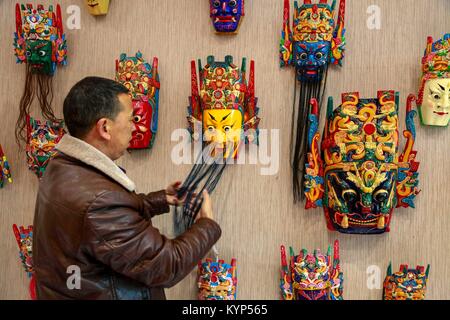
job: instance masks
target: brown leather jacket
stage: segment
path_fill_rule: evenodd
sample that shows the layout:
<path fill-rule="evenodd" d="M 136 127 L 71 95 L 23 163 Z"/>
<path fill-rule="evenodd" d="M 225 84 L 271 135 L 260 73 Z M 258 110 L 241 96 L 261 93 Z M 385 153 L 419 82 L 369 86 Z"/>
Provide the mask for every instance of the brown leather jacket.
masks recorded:
<path fill-rule="evenodd" d="M 198 220 L 190 230 L 173 240 L 166 238 L 152 225 L 151 217 L 170 211 L 163 191 L 147 194 L 138 194 L 134 192 L 134 183 L 108 158 L 90 145 L 67 135 L 56 148 L 61 152 L 50 163 L 40 184 L 35 211 L 33 246 L 33 258 L 37 288 L 37 299 L 165 299 L 164 288 L 170 287 L 182 280 L 207 253 L 222 234 L 218 224 L 212 220 L 204 218 Z M 74 273 L 70 266 L 79 267 L 81 278 L 80 289 L 69 289 L 68 280 Z"/>

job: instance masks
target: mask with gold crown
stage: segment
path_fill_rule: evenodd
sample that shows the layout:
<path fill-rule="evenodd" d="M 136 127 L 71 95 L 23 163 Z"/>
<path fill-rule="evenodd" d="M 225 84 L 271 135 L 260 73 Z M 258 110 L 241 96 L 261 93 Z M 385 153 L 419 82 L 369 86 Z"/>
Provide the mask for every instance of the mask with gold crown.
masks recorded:
<path fill-rule="evenodd" d="M 425 272 L 424 266 L 417 266 L 416 269 L 409 269 L 407 265 L 400 265 L 400 272 L 392 273 L 392 265 L 390 264 L 387 270 L 387 275 L 384 282 L 383 289 L 383 300 L 424 300 L 425 298 L 426 289 L 430 266 L 429 264 Z"/>
<path fill-rule="evenodd" d="M 434 43 L 432 37 L 428 37 L 427 46 L 422 62 L 422 74 L 419 93 L 417 102 L 420 118 L 423 125 L 437 126 L 442 127 L 448 126 L 450 119 L 450 34 L 447 34 Z"/>
<path fill-rule="evenodd" d="M 402 133 L 407 140 L 404 151 L 399 155 L 398 148 L 398 108 L 399 102 L 398 93 L 391 91 L 379 91 L 376 99 L 361 99 L 358 93 L 346 93 L 342 95 L 342 105 L 333 111 L 333 98 L 328 99 L 327 117 L 321 146 L 322 152 L 319 151 L 318 114 L 317 100 L 312 101 L 312 111 L 310 115 L 310 130 L 308 134 L 309 154 L 305 169 L 305 192 L 307 209 L 323 206 L 329 229 L 344 233 L 373 234 L 388 232 L 394 207 L 414 207 L 413 201 L 418 193 L 418 174 L 419 162 L 415 161 L 417 153 L 414 149 L 415 133 L 414 118 L 417 112 L 412 109 L 413 96 L 408 97 L 406 112 L 406 130 Z"/>
<path fill-rule="evenodd" d="M 140 51 L 134 57 L 130 57 L 125 54 L 121 55 L 119 60 L 116 61 L 116 80 L 121 83 L 127 88 L 132 99 L 134 114 L 134 122 L 136 130 L 133 133 L 132 139 L 128 149 L 143 149 L 152 148 L 157 130 L 158 126 L 158 118 L 159 96 L 160 85 L 158 71 L 158 60 L 155 56 L 152 66 L 144 60 Z"/>
<path fill-rule="evenodd" d="M 38 5 L 35 9 L 31 4 L 23 5 L 16 4 L 16 31 L 14 35 L 14 48 L 17 59 L 17 63 L 27 63 L 25 89 L 19 106 L 20 114 L 16 128 L 16 139 L 18 143 L 26 140 L 25 132 L 26 122 L 26 117 L 30 112 L 30 107 L 35 97 L 39 97 L 39 103 L 43 116 L 47 119 L 55 122 L 59 120 L 55 116 L 51 106 L 53 98 L 53 88 L 52 79 L 58 65 L 67 65 L 67 49 L 62 20 L 61 8 L 58 4 L 55 11 L 53 6 L 49 6 L 47 11 L 43 5 Z"/>
<path fill-rule="evenodd" d="M 246 58 L 243 59 L 241 69 L 233 63 L 233 56 L 226 56 L 224 61 L 216 61 L 213 56 L 208 56 L 205 68 L 198 62 L 199 78 L 197 76 L 196 62 L 191 61 L 191 85 L 192 95 L 189 99 L 188 116 L 189 130 L 194 141 L 198 143 L 202 143 L 203 149 L 191 172 L 180 189 L 178 196 L 182 197 L 187 194 L 183 216 L 175 215 L 177 224 L 181 223 L 180 219 L 187 219 L 179 231 L 184 230 L 192 224 L 201 206 L 202 191 L 206 190 L 210 193 L 214 190 L 225 168 L 226 164 L 238 158 L 239 151 L 244 143 L 258 144 L 258 127 L 260 120 L 258 116 L 257 98 L 255 96 L 255 65 L 253 60 L 250 64 L 250 70 L 247 83 Z M 197 198 L 192 203 L 192 197 Z"/>
<path fill-rule="evenodd" d="M 317 4 L 310 0 L 304 0 L 304 4 L 299 7 L 297 0 L 294 3 L 293 32 L 290 28 L 290 0 L 284 0 L 284 19 L 280 47 L 280 67 L 293 66 L 296 72 L 296 81 L 294 94 L 294 109 L 292 121 L 291 152 L 290 156 L 293 172 L 293 189 L 295 201 L 303 199 L 303 167 L 306 160 L 309 105 L 309 100 L 313 98 L 318 100 L 320 109 L 321 99 L 325 90 L 327 74 L 329 65 L 341 65 L 344 57 L 345 35 L 344 23 L 345 19 L 345 0 L 340 0 L 339 10 L 336 10 L 336 0 L 329 5 L 328 0 L 320 0 Z M 297 88 L 300 84 L 298 104 L 295 100 L 297 95 Z"/>
<path fill-rule="evenodd" d="M 18 227 L 14 223 L 13 227 L 13 231 L 19 248 L 19 254 L 22 265 L 27 275 L 30 279 L 29 290 L 30 296 L 32 300 L 37 300 L 36 291 L 36 286 L 34 270 L 32 255 L 33 231 L 33 226 L 29 226 L 26 228 L 22 226 Z"/>
<path fill-rule="evenodd" d="M 85 0 L 88 10 L 90 14 L 96 16 L 107 15 L 109 9 L 110 1 L 111 0 Z"/>
<path fill-rule="evenodd" d="M 340 269 L 339 250 L 339 243 L 336 239 L 333 251 L 330 245 L 326 254 L 321 253 L 320 250 L 315 250 L 314 253 L 309 253 L 304 248 L 299 255 L 295 255 L 293 248 L 290 248 L 290 259 L 288 264 L 285 247 L 281 245 L 281 278 L 280 285 L 282 300 L 343 300 L 343 274 Z"/>
<path fill-rule="evenodd" d="M 245 14 L 245 0 L 210 0 L 210 16 L 213 23 L 215 29 L 217 33 L 224 34 L 236 34 L 242 21 Z"/>
<path fill-rule="evenodd" d="M 199 290 L 198 297 L 199 300 L 236 300 L 236 289 L 237 285 L 236 270 L 236 259 L 232 259 L 231 264 L 228 264 L 221 260 L 215 262 L 211 259 L 206 259 L 206 261 L 198 263 L 198 286 Z"/>
<path fill-rule="evenodd" d="M 5 154 L 2 148 L 1 143 L 0 146 L 0 189 L 3 188 L 5 183 L 7 182 L 12 183 L 12 178 L 9 163 Z"/>

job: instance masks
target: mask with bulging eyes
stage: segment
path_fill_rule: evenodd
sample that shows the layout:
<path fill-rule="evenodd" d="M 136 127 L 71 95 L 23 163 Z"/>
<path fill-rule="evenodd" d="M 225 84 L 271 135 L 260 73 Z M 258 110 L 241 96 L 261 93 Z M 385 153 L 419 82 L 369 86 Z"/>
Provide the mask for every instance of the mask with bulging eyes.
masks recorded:
<path fill-rule="evenodd" d="M 231 264 L 228 264 L 221 260 L 214 262 L 210 259 L 206 259 L 206 261 L 198 263 L 198 284 L 199 292 L 198 296 L 199 300 L 236 300 L 236 289 L 237 285 L 236 270 L 236 259 L 232 259 Z"/>
<path fill-rule="evenodd" d="M 324 206 L 328 229 L 344 233 L 373 234 L 388 232 L 392 214 L 395 207 L 414 207 L 413 201 L 418 193 L 418 171 L 419 163 L 415 160 L 417 152 L 413 150 L 415 138 L 414 118 L 416 113 L 412 108 L 413 96 L 408 97 L 405 136 L 407 140 L 403 153 L 398 153 L 398 94 L 393 91 L 379 91 L 376 99 L 360 99 L 358 93 L 346 93 L 342 95 L 342 104 L 333 111 L 333 101 L 330 96 L 324 133 L 320 149 L 318 141 L 320 136 L 318 132 L 318 104 L 316 100 L 312 100 L 312 111 L 309 118 L 311 128 L 308 137 L 309 148 L 308 159 L 305 168 L 305 185 L 306 209 Z"/>
<path fill-rule="evenodd" d="M 156 135 L 158 124 L 159 93 L 160 85 L 158 71 L 158 60 L 155 56 L 152 66 L 144 60 L 141 52 L 137 52 L 136 56 L 129 56 L 122 54 L 116 62 L 116 80 L 121 83 L 128 89 L 133 105 L 133 121 L 135 128 L 128 149 L 148 149 L 152 148 Z"/>
<path fill-rule="evenodd" d="M 290 248 L 290 256 L 289 263 L 286 257 L 286 250 L 284 246 L 281 246 L 281 264 L 282 264 L 280 285 L 282 298 L 284 300 L 343 300 L 343 274 L 340 269 L 339 250 L 339 243 L 336 239 L 333 251 L 330 245 L 326 254 L 321 253 L 320 250 L 316 250 L 312 253 L 308 253 L 306 249 L 301 250 L 298 256 L 295 254 L 293 248 Z"/>
<path fill-rule="evenodd" d="M 433 38 L 428 37 L 426 50 L 422 62 L 422 72 L 421 85 L 417 101 L 420 118 L 423 125 L 443 127 L 448 125 L 450 120 L 450 34 L 445 34 L 443 38 L 433 43 Z"/>
<path fill-rule="evenodd" d="M 242 20 L 244 16 L 244 0 L 210 0 L 210 16 L 213 23 L 215 29 L 217 33 L 237 33 L 239 27 Z"/>
<path fill-rule="evenodd" d="M 409 269 L 407 265 L 401 265 L 399 272 L 392 273 L 392 265 L 390 264 L 388 268 L 387 273 L 383 286 L 383 300 L 424 300 L 426 291 L 427 283 L 430 267 L 428 264 L 426 271 L 423 266 L 418 266 L 414 269 Z"/>
<path fill-rule="evenodd" d="M 290 13 L 290 0 L 284 0 L 283 25 L 280 44 L 280 67 L 293 66 L 295 70 L 295 76 L 299 83 L 295 84 L 294 95 L 299 100 L 294 102 L 294 112 L 292 112 L 291 159 L 293 189 L 294 201 L 304 200 L 303 175 L 302 171 L 307 155 L 306 151 L 308 119 L 307 119 L 309 100 L 315 98 L 321 106 L 321 99 L 325 90 L 328 69 L 329 65 L 342 65 L 345 48 L 345 0 L 339 0 L 339 8 L 336 7 L 336 1 L 320 0 L 304 0 L 301 6 L 295 0 L 294 5 L 293 23 L 291 32 Z"/>

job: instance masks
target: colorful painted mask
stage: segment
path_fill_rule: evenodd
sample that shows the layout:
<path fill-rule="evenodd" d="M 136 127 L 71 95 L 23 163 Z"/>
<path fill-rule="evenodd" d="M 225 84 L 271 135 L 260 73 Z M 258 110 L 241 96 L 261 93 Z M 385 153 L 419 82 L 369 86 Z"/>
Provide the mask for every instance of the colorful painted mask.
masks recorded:
<path fill-rule="evenodd" d="M 189 115 L 190 131 L 193 136 L 194 140 L 198 140 L 200 136 L 196 129 L 202 128 L 202 136 L 205 143 L 213 146 L 210 156 L 215 157 L 217 152 L 222 153 L 225 159 L 236 158 L 242 142 L 249 142 L 258 143 L 258 125 L 260 120 L 258 116 L 257 98 L 255 97 L 254 78 L 254 62 L 251 60 L 249 81 L 247 85 L 246 74 L 246 58 L 243 59 L 241 70 L 233 64 L 233 59 L 230 55 L 225 57 L 225 62 L 215 62 L 213 55 L 207 58 L 207 64 L 203 69 L 199 60 L 200 84 L 200 92 L 198 89 L 197 74 L 194 60 L 192 64 L 192 95 L 190 99 L 191 104 L 188 109 Z"/>
<path fill-rule="evenodd" d="M 1 144 L 0 146 L 0 188 L 3 188 L 7 180 L 10 183 L 12 183 L 12 178 L 10 169 L 8 161 L 5 154 L 4 153 Z"/>
<path fill-rule="evenodd" d="M 236 300 L 236 289 L 237 285 L 236 270 L 236 260 L 232 258 L 231 264 L 226 264 L 222 259 L 217 262 L 213 262 L 210 258 L 204 262 L 200 262 L 198 266 L 198 282 L 199 294 L 198 296 L 199 300 Z"/>
<path fill-rule="evenodd" d="M 317 250 L 313 253 L 309 253 L 304 248 L 297 257 L 291 247 L 290 250 L 290 260 L 288 265 L 286 257 L 285 247 L 281 245 L 281 262 L 282 266 L 280 287 L 283 300 L 343 300 L 343 274 L 340 270 L 339 251 L 339 243 L 336 239 L 334 246 L 334 253 L 332 257 L 332 250 L 330 246 L 326 255 Z"/>
<path fill-rule="evenodd" d="M 28 115 L 27 140 L 26 152 L 27 156 L 29 169 L 33 172 L 40 178 L 42 177 L 50 160 L 57 154 L 56 146 L 65 133 L 63 121 L 54 123 L 49 121 L 43 122 L 36 120 L 29 116 Z"/>
<path fill-rule="evenodd" d="M 29 226 L 27 229 L 22 226 L 18 228 L 14 223 L 13 227 L 13 231 L 19 248 L 20 259 L 25 270 L 29 278 L 31 279 L 29 289 L 30 295 L 33 300 L 36 300 L 36 287 L 34 275 L 34 270 L 32 256 L 33 229 L 33 226 Z"/>
<path fill-rule="evenodd" d="M 203 68 L 199 60 L 199 70 L 200 90 L 199 86 L 195 61 L 191 61 L 191 97 L 189 97 L 190 104 L 188 111 L 189 130 L 194 141 L 201 143 L 203 148 L 194 166 L 178 192 L 178 197 L 186 197 L 182 212 L 176 210 L 174 217 L 175 233 L 180 234 L 192 225 L 201 207 L 203 190 L 207 190 L 211 194 L 220 180 L 226 165 L 238 157 L 240 147 L 245 143 L 253 143 L 258 145 L 259 132 L 258 127 L 260 120 L 258 116 L 259 110 L 255 93 L 255 71 L 254 60 L 250 64 L 249 82 L 247 84 L 246 59 L 243 59 L 241 70 L 234 64 L 232 56 L 226 56 L 224 62 L 217 62 L 211 55 L 207 59 L 207 65 Z"/>
<path fill-rule="evenodd" d="M 408 96 L 406 120 L 406 129 L 403 134 L 407 139 L 404 151 L 399 156 L 398 149 L 398 93 L 391 91 L 379 91 L 376 99 L 360 99 L 358 93 L 346 93 L 342 95 L 342 105 L 333 111 L 333 99 L 329 99 L 326 124 L 322 141 L 322 156 L 319 150 L 318 115 L 318 104 L 316 100 L 312 100 L 312 112 L 310 116 L 310 129 L 308 137 L 309 150 L 305 173 L 305 194 L 307 199 L 306 208 L 324 207 L 328 228 L 344 233 L 373 234 L 388 232 L 392 213 L 395 207 L 414 207 L 414 198 L 419 193 L 418 184 L 418 174 L 419 162 L 415 161 L 417 153 L 414 149 L 415 133 L 414 119 L 416 112 L 412 110 L 413 96 Z"/>
<path fill-rule="evenodd" d="M 62 20 L 61 9 L 59 5 L 57 5 L 55 14 L 51 5 L 47 11 L 41 4 L 34 8 L 31 4 L 23 5 L 16 4 L 16 30 L 14 42 L 15 53 L 17 58 L 17 63 L 29 63 L 33 73 L 53 75 L 57 65 L 65 65 L 67 57 L 67 49 Z"/>
<path fill-rule="evenodd" d="M 108 12 L 109 8 L 110 0 L 85 0 L 88 10 L 90 14 L 95 16 L 106 15 Z"/>
<path fill-rule="evenodd" d="M 243 18 L 245 14 L 244 8 L 245 6 L 244 0 L 210 0 L 210 15 L 215 29 L 217 33 L 237 33 L 238 29 Z"/>
<path fill-rule="evenodd" d="M 25 129 L 27 125 L 26 115 L 30 113 L 30 108 L 35 97 L 39 97 L 39 106 L 44 117 L 53 122 L 59 121 L 52 110 L 53 90 L 52 79 L 58 65 L 67 65 L 67 49 L 66 40 L 63 28 L 61 9 L 58 4 L 55 12 L 52 5 L 46 10 L 43 5 L 38 5 L 35 9 L 31 4 L 23 5 L 16 4 L 16 31 L 14 34 L 14 48 L 17 59 L 17 63 L 27 63 L 25 87 L 19 107 L 19 115 L 15 133 L 17 142 L 26 141 Z"/>
<path fill-rule="evenodd" d="M 416 269 L 408 269 L 408 265 L 400 265 L 400 271 L 392 274 L 392 267 L 390 263 L 387 271 L 387 275 L 384 283 L 383 296 L 383 300 L 424 300 L 425 298 L 426 289 L 430 266 L 429 264 L 425 272 L 424 266 L 417 266 Z"/>
<path fill-rule="evenodd" d="M 306 157 L 309 105 L 309 99 L 314 98 L 320 101 L 325 89 L 327 72 L 329 64 L 341 65 L 344 57 L 345 35 L 344 25 L 345 15 L 345 0 L 340 0 L 340 4 L 337 21 L 335 19 L 335 10 L 336 0 L 333 0 L 332 5 L 328 5 L 328 0 L 322 0 L 313 4 L 311 0 L 304 0 L 304 4 L 299 7 L 297 1 L 294 1 L 293 32 L 290 27 L 290 0 L 284 0 L 284 18 L 280 48 L 280 66 L 283 67 L 291 65 L 295 67 L 296 73 L 296 78 L 300 84 L 300 91 L 298 104 L 293 113 L 293 129 L 291 139 L 291 159 L 293 171 L 293 191 L 295 201 L 303 199 L 303 169 Z"/>
<path fill-rule="evenodd" d="M 422 59 L 422 72 L 421 84 L 417 101 L 420 118 L 423 125 L 438 126 L 448 126 L 450 119 L 450 34 L 446 34 L 443 38 L 433 43 L 433 38 L 428 36 L 427 48 Z"/>
<path fill-rule="evenodd" d="M 124 54 L 120 55 L 120 60 L 116 61 L 116 80 L 128 88 L 133 102 L 134 114 L 134 121 L 136 129 L 133 133 L 132 141 L 130 142 L 129 149 L 142 149 L 151 148 L 154 142 L 158 124 L 159 91 L 160 85 L 158 71 L 158 59 L 154 57 L 152 66 L 143 59 L 142 53 L 138 52 L 135 57 L 129 57 Z"/>

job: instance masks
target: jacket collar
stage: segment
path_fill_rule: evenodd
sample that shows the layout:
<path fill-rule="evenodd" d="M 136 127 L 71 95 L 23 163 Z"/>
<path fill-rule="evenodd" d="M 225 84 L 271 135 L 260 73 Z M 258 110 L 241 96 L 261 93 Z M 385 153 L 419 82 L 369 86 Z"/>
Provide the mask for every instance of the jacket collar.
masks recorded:
<path fill-rule="evenodd" d="M 112 160 L 103 153 L 91 145 L 81 140 L 66 134 L 63 137 L 57 145 L 56 149 L 65 154 L 82 162 L 99 170 L 117 182 L 131 192 L 135 190 L 135 184 Z"/>

